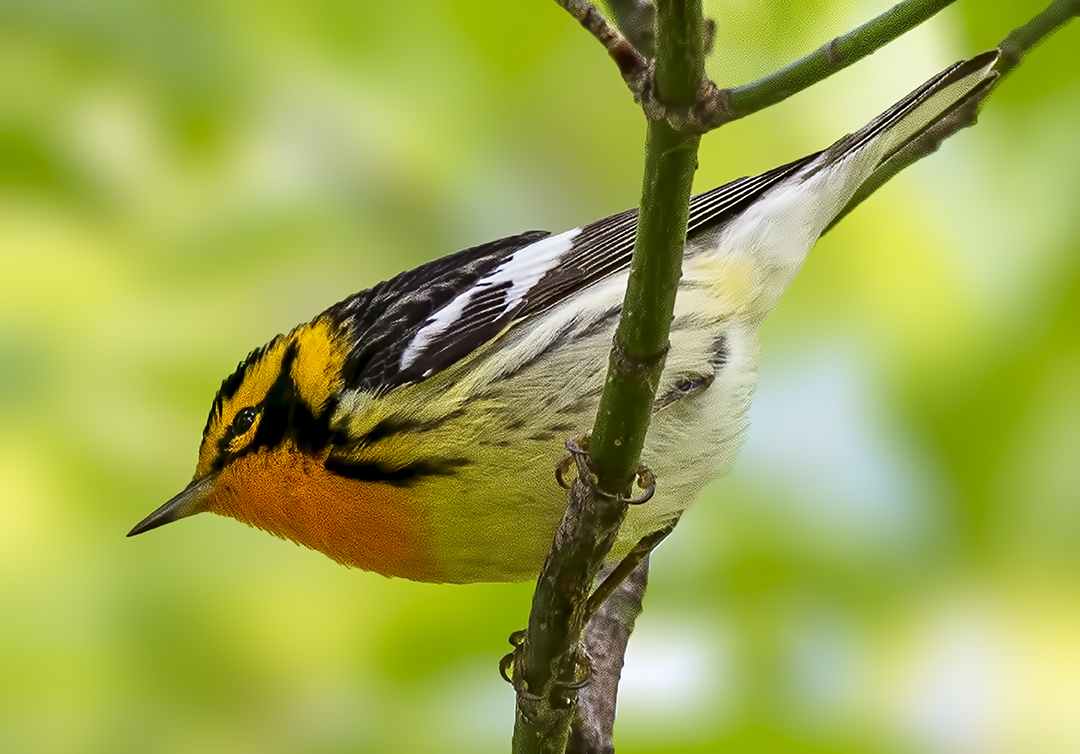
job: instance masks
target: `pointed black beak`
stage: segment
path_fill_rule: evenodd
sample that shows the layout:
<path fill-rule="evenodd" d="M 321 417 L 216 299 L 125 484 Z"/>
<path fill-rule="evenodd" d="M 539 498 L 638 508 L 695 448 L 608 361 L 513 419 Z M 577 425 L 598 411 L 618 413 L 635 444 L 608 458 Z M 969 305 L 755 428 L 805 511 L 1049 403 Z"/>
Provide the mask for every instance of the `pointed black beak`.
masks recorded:
<path fill-rule="evenodd" d="M 208 510 L 208 498 L 216 476 L 212 475 L 191 482 L 185 489 L 149 515 L 135 526 L 126 536 L 131 537 L 204 511 Z"/>

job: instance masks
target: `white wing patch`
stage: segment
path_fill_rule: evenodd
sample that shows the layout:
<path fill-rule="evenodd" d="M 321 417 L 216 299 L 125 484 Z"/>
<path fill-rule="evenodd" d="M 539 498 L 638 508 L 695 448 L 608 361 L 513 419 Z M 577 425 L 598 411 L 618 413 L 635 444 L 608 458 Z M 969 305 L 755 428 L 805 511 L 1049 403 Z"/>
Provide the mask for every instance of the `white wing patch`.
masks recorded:
<path fill-rule="evenodd" d="M 496 319 L 519 306 L 528 292 L 546 274 L 558 265 L 563 256 L 572 248 L 574 238 L 581 232 L 581 228 L 576 228 L 560 234 L 546 237 L 515 252 L 504 262 L 436 312 L 416 333 L 402 354 L 400 364 L 402 370 L 411 366 L 423 352 L 427 346 L 454 327 L 469 304 L 482 296 L 489 290 L 510 283 L 510 288 L 503 295 L 491 319 Z"/>

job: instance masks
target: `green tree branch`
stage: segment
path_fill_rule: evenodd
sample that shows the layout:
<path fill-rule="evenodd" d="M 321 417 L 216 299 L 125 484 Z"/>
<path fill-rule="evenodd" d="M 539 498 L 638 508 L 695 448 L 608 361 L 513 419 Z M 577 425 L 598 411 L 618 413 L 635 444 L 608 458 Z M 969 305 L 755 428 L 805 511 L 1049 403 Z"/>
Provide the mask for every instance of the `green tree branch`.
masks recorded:
<path fill-rule="evenodd" d="M 842 211 L 829 225 L 824 232 L 828 232 L 854 209 L 901 171 L 936 151 L 944 141 L 962 129 L 975 124 L 981 107 L 997 87 L 1022 61 L 1031 50 L 1074 18 L 1080 17 L 1080 0 L 1055 0 L 1052 4 L 1026 24 L 1012 31 L 997 47 L 1002 53 L 995 67 L 1000 76 L 992 86 L 981 90 L 972 97 L 955 107 L 950 117 L 941 120 L 938 124 L 888 157 L 860 187 Z"/>
<path fill-rule="evenodd" d="M 1026 24 L 1010 33 L 997 48 L 1003 53 L 996 68 L 1003 77 L 1012 71 L 1032 49 L 1074 18 L 1080 17 L 1080 0 L 1055 0 L 1046 9 Z"/>
<path fill-rule="evenodd" d="M 527 633 L 513 655 L 512 677 L 518 693 L 513 752 L 565 752 L 578 689 L 591 673 L 581 658 L 581 639 L 597 602 L 588 600 L 590 587 L 617 535 L 634 479 L 642 479 L 639 462 L 668 345 L 668 334 L 680 272 L 691 186 L 700 133 L 775 103 L 853 63 L 926 20 L 952 0 L 909 0 L 777 73 L 734 90 L 720 90 L 703 76 L 703 23 L 700 0 L 668 0 L 658 4 L 655 30 L 656 62 L 651 61 L 585 0 L 556 0 L 606 47 L 648 118 L 641 212 L 629 281 L 596 422 L 589 442 L 569 446 L 578 470 L 566 511 L 535 590 Z M 992 87 L 986 86 L 957 107 L 953 117 L 904 146 L 882 164 L 866 190 L 855 197 L 845 213 L 905 166 L 933 151 L 941 141 L 972 121 Z M 1046 11 L 1002 42 L 1003 60 L 999 68 L 1003 74 L 1015 66 L 1029 49 L 1080 12 L 1080 0 L 1055 0 Z M 632 589 L 613 613 L 638 614 L 647 572 L 647 558 L 633 572 L 640 587 Z M 581 751 L 610 751 L 610 724 L 590 720 L 598 737 L 576 736 Z M 611 704 L 595 704 L 612 715 L 618 674 L 604 672 Z M 624 647 L 633 621 L 613 645 Z M 615 653 L 604 661 L 621 663 L 621 648 Z"/>
<path fill-rule="evenodd" d="M 662 120 L 648 123 L 641 213 L 627 291 L 599 411 L 587 452 L 576 453 L 578 470 L 567 511 L 537 585 L 525 640 L 512 669 L 518 696 L 513 752 L 564 752 L 573 711 L 573 690 L 579 679 L 581 637 L 588 619 L 587 598 L 593 581 L 621 526 L 632 484 L 638 476 L 640 456 L 668 346 L 668 336 L 681 267 L 693 173 L 696 167 L 699 136 L 678 131 Z M 674 108 L 694 103 L 703 79 L 703 20 L 700 0 L 671 0 L 658 6 L 656 33 L 656 97 Z"/>
<path fill-rule="evenodd" d="M 635 98 L 643 107 L 649 120 L 664 120 L 676 131 L 701 134 L 775 104 L 856 62 L 924 22 L 956 0 L 904 0 L 860 27 L 827 43 L 814 52 L 782 69 L 755 82 L 724 90 L 706 78 L 701 79 L 696 97 L 687 102 L 675 103 L 658 98 L 655 93 L 661 88 L 657 72 L 648 56 L 632 44 L 635 39 L 649 40 L 649 36 L 639 27 L 649 14 L 642 9 L 643 0 L 610 0 L 609 4 L 624 29 L 620 30 L 607 21 L 587 0 L 555 0 L 605 47 Z"/>
<path fill-rule="evenodd" d="M 817 83 L 867 56 L 921 24 L 955 1 L 953 0 L 908 0 L 897 4 L 873 19 L 846 34 L 835 38 L 812 53 L 759 80 L 727 90 L 729 111 L 724 122 L 741 118 L 777 103 Z"/>

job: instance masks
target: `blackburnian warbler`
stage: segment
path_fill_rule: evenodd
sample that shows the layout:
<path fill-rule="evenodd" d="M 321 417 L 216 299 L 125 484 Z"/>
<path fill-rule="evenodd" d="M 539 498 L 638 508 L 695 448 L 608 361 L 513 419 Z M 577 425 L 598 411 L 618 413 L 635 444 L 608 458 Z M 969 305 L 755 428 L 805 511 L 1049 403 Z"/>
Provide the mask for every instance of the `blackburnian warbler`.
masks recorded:
<path fill-rule="evenodd" d="M 435 260 L 346 299 L 250 354 L 222 384 L 211 406 L 192 483 L 130 531 L 134 535 L 205 510 L 225 515 L 319 551 L 345 565 L 427 582 L 519 581 L 536 577 L 567 499 L 551 472 L 564 452 L 564 439 L 590 428 L 604 380 L 608 352 L 622 302 L 636 227 L 636 211 L 627 211 L 558 235 L 534 231 L 488 243 Z M 753 177 L 739 179 L 693 198 L 668 356 L 643 457 L 659 481 L 654 499 L 630 510 L 611 557 L 620 557 L 641 537 L 665 526 L 685 509 L 705 484 L 731 467 L 744 435 L 758 361 L 758 331 L 819 237 L 869 176 L 900 149 L 959 107 L 978 102 L 995 80 L 996 51 L 947 68 L 860 130 L 821 152 Z"/>

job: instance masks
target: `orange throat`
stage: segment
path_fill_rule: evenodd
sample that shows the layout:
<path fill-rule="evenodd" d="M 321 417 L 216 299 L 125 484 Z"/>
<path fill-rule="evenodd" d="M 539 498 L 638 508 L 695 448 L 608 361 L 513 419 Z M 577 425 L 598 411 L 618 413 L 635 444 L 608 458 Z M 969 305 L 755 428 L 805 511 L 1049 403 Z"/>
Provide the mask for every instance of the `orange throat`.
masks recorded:
<path fill-rule="evenodd" d="M 327 471 L 323 464 L 327 452 L 313 456 L 304 455 L 289 441 L 282 446 L 251 453 L 234 460 L 220 471 L 210 503 L 211 512 L 233 518 L 277 536 L 323 553 L 339 563 L 386 575 L 424 581 L 440 581 L 433 563 L 424 524 L 414 497 L 407 487 L 349 479 Z"/>

